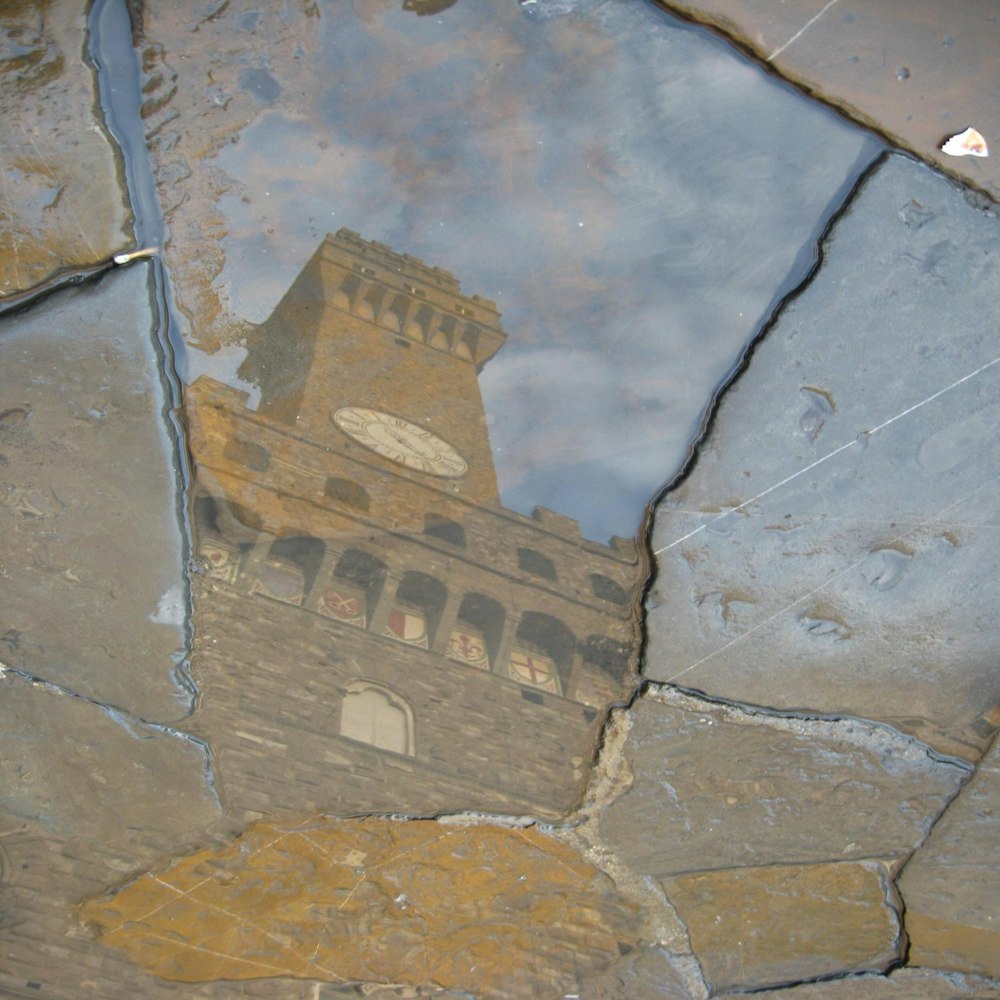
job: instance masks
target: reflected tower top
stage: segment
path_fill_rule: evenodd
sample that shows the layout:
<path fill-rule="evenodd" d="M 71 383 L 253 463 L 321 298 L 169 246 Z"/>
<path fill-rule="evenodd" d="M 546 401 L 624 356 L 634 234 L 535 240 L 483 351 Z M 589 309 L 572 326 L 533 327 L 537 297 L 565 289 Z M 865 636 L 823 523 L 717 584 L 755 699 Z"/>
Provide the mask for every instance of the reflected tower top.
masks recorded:
<path fill-rule="evenodd" d="M 327 237 L 270 316 L 247 340 L 248 355 L 239 375 L 261 386 L 260 414 L 290 426 L 312 442 L 357 457 L 475 503 L 499 502 L 498 490 L 477 375 L 505 341 L 495 303 L 479 296 L 465 296 L 453 274 L 344 229 Z"/>

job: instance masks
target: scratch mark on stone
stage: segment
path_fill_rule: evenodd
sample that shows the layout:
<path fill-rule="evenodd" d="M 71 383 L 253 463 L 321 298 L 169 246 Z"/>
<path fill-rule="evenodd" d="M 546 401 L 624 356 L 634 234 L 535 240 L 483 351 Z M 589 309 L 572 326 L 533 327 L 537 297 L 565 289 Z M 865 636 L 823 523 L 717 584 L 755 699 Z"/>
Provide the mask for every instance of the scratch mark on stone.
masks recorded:
<path fill-rule="evenodd" d="M 984 372 L 1000 362 L 1000 356 L 998 356 L 892 416 L 870 430 L 863 431 L 855 438 L 841 445 L 769 487 L 737 505 L 718 514 L 701 525 L 670 543 L 654 551 L 654 556 L 658 556 L 698 534 L 717 521 L 752 504 L 855 445 L 867 442 L 878 433 L 892 424 Z M 939 512 L 938 516 L 955 505 L 950 505 Z M 931 523 L 932 519 L 920 522 L 921 526 Z"/>
<path fill-rule="evenodd" d="M 797 32 L 782 45 L 767 56 L 766 61 L 770 62 L 779 55 L 793 43 L 810 27 L 824 15 L 838 0 L 829 0 L 821 10 L 815 15 Z"/>
<path fill-rule="evenodd" d="M 670 683 L 735 645 L 775 620 L 788 611 L 800 604 L 859 567 L 871 555 L 866 551 L 863 556 L 811 589 L 738 636 L 666 679 L 663 683 Z M 997 482 L 999 477 L 992 477 L 974 489 L 944 507 L 910 530 L 902 533 L 886 544 L 893 545 L 901 542 L 920 528 L 933 523 L 948 511 L 958 506 L 987 487 Z"/>

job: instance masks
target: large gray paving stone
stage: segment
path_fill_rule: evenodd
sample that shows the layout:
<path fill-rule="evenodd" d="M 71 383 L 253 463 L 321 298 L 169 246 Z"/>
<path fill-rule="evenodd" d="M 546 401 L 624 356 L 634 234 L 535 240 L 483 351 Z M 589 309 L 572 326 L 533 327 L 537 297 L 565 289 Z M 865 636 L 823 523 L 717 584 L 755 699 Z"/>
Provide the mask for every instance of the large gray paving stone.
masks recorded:
<path fill-rule="evenodd" d="M 906 925 L 911 940 L 910 959 L 912 963 L 1000 977 L 1000 744 L 995 743 L 980 765 L 977 773 L 937 824 L 925 844 L 905 867 L 899 885 L 906 907 Z"/>
<path fill-rule="evenodd" d="M 753 993 L 754 1000 L 962 1000 L 992 1000 L 1000 996 L 1000 983 L 993 980 L 926 969 L 900 968 L 886 976 L 864 975 L 812 983 L 805 983 L 789 988 L 762 991 Z M 719 996 L 719 1000 L 733 1000 L 737 997 L 746 997 L 745 993 L 727 993 Z"/>
<path fill-rule="evenodd" d="M 719 407 L 713 427 L 689 476 L 657 506 L 653 536 L 659 575 L 650 597 L 647 676 L 727 699 L 782 709 L 860 716 L 888 722 L 945 752 L 976 760 L 994 730 L 1000 683 L 996 662 L 995 582 L 1000 556 L 997 493 L 1000 446 L 1000 348 L 995 319 L 1000 293 L 1000 224 L 995 216 L 971 206 L 949 181 L 896 154 L 871 177 L 826 241 L 822 266 L 809 286 L 787 306 Z"/>
<path fill-rule="evenodd" d="M 178 513 L 177 481 L 163 414 L 165 399 L 153 343 L 154 322 L 146 266 L 138 265 L 111 273 L 97 284 L 58 293 L 29 311 L 6 320 L 0 332 L 0 529 L 4 540 L 0 558 L 0 661 L 90 698 L 156 721 L 176 720 L 186 714 L 191 695 L 174 676 L 185 650 L 182 545 Z"/>
<path fill-rule="evenodd" d="M 966 768 L 937 760 L 910 739 L 881 727 L 854 721 L 837 723 L 768 717 L 710 703 L 666 690 L 637 701 L 623 754 L 633 776 L 632 787 L 603 812 L 600 822 L 601 837 L 633 870 L 661 877 L 673 873 L 737 866 L 903 857 L 917 846 L 968 775 Z"/>
<path fill-rule="evenodd" d="M 55 835 L 100 854 L 110 870 L 108 880 L 188 844 L 219 818 L 220 808 L 210 779 L 208 749 L 179 734 L 138 723 L 85 700 L 8 672 L 0 675 L 0 815 L 40 823 Z"/>

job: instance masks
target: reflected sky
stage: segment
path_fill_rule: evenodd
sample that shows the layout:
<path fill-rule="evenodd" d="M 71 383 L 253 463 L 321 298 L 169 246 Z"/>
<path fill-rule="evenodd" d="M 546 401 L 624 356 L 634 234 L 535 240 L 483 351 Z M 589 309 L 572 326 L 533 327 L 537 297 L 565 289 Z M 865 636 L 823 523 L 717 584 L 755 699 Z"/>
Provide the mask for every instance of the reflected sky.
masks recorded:
<path fill-rule="evenodd" d="M 579 519 L 587 538 L 634 534 L 644 504 L 680 463 L 710 395 L 779 295 L 797 283 L 808 266 L 815 238 L 852 179 L 881 149 L 865 135 L 799 98 L 709 36 L 687 28 L 646 3 L 519 4 L 465 0 L 437 16 L 417 16 L 386 0 L 320 4 L 309 37 L 290 22 L 278 45 L 253 51 L 253 34 L 276 10 L 244 22 L 239 85 L 252 96 L 257 114 L 213 161 L 234 182 L 219 201 L 228 229 L 217 289 L 236 319 L 264 320 L 326 233 L 343 226 L 455 272 L 465 292 L 496 299 L 509 340 L 480 376 L 504 503 L 523 512 L 539 503 Z M 192 375 L 204 370 L 192 355 Z"/>

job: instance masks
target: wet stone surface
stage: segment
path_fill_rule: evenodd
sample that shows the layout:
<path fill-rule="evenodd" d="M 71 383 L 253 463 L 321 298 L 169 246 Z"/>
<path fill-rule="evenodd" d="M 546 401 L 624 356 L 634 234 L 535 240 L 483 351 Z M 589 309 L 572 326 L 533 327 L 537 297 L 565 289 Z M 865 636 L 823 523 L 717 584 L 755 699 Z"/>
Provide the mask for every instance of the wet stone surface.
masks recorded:
<path fill-rule="evenodd" d="M 996 507 L 997 423 L 1000 412 L 1000 366 L 989 316 L 1000 290 L 1000 222 L 965 202 L 960 190 L 903 157 L 893 155 L 870 179 L 830 235 L 820 273 L 786 309 L 754 354 L 752 364 L 722 401 L 712 432 L 691 474 L 657 508 L 653 544 L 660 567 L 650 607 L 647 673 L 714 696 L 782 709 L 853 715 L 887 722 L 943 752 L 977 760 L 995 729 L 994 707 L 1000 699 L 991 580 L 997 557 Z"/>
<path fill-rule="evenodd" d="M 223 852 L 195 854 L 159 874 L 138 879 L 109 900 L 86 903 L 83 917 L 98 924 L 105 943 L 128 951 L 133 960 L 163 978 L 190 982 L 289 975 L 328 981 L 367 980 L 437 985 L 446 989 L 473 990 L 479 997 L 552 997 L 571 990 L 578 975 L 605 968 L 634 945 L 638 914 L 614 892 L 611 883 L 568 848 L 533 829 L 445 825 L 429 821 L 366 820 L 337 823 L 316 819 L 297 823 L 256 825 Z"/>
<path fill-rule="evenodd" d="M 656 876 L 714 868 L 906 856 L 926 835 L 937 816 L 968 777 L 967 769 L 933 760 L 922 748 L 887 730 L 857 722 L 826 723 L 755 715 L 666 691 L 641 698 L 633 707 L 624 758 L 632 776 L 632 788 L 606 808 L 599 827 L 604 841 L 633 869 Z"/>
<path fill-rule="evenodd" d="M 102 261 L 127 244 L 129 215 L 119 181 L 116 153 L 95 110 L 96 90 L 92 71 L 85 59 L 86 4 L 75 0 L 56 0 L 46 3 L 7 3 L 0 11 L 0 80 L 4 93 L 4 111 L 0 124 L 0 140 L 4 149 L 0 201 L 0 304 L 3 296 L 37 285 L 58 270 Z"/>
<path fill-rule="evenodd" d="M 995 750 L 959 789 L 981 755 L 1000 721 L 991 590 L 996 563 L 996 221 L 930 171 L 895 154 L 875 172 L 833 232 L 815 279 L 784 311 L 726 397 L 691 476 L 659 505 L 646 672 L 746 706 L 726 707 L 653 684 L 627 709 L 640 678 L 637 606 L 650 560 L 634 536 L 644 503 L 680 463 L 714 393 L 773 306 L 809 272 L 823 227 L 880 149 L 873 140 L 709 37 L 640 2 L 361 0 L 351 3 L 154 3 L 95 6 L 104 88 L 126 144 L 144 128 L 150 151 L 128 148 L 139 232 L 158 231 L 149 165 L 169 228 L 158 287 L 180 310 L 158 331 L 144 263 L 0 324 L 0 566 L 1 994 L 47 998 L 486 998 L 702 1000 L 727 989 L 826 1000 L 1000 996 L 996 970 Z M 95 111 L 81 8 L 55 1 L 0 11 L 5 146 L 1 293 L 119 248 L 124 196 Z M 176 349 L 192 480 L 178 501 L 154 333 Z M 881 42 L 867 7 L 819 0 L 808 16 L 865 29 L 861 88 Z M 989 83 L 986 31 L 950 39 L 974 83 Z M 884 7 L 879 22 L 913 55 L 916 4 Z M 948 79 L 916 58 L 890 71 L 899 95 Z M 190 607 L 181 578 L 180 507 L 191 521 Z M 810 27 L 785 52 L 838 57 Z M 181 675 L 189 609 L 194 691 Z M 912 849 L 903 877 L 907 926 L 891 879 Z M 138 47 L 143 92 L 128 74 L 131 37 Z M 980 184 L 996 158 L 964 164 Z"/>
<path fill-rule="evenodd" d="M 902 932 L 893 891 L 886 872 L 876 863 L 842 863 L 838 864 L 774 866 L 679 875 L 662 881 L 664 889 L 689 929 L 692 946 L 712 993 L 735 988 L 750 989 L 863 970 L 883 971 L 899 959 L 902 949 Z"/>
<path fill-rule="evenodd" d="M 996 807 L 1000 794 L 1000 745 L 994 744 L 960 798 L 934 828 L 929 839 L 907 864 L 900 881 L 900 891 L 906 905 L 911 959 L 916 964 L 1000 977 L 1000 915 L 997 904 L 1000 893 L 1000 810 Z"/>
<path fill-rule="evenodd" d="M 78 694 L 150 721 L 173 721 L 186 714 L 191 695 L 177 675 L 183 661 L 185 601 L 173 458 L 162 419 L 164 396 L 153 346 L 153 321 L 146 268 L 140 264 L 81 289 L 60 292 L 30 312 L 7 319 L 0 334 L 3 374 L 0 384 L 0 521 L 3 525 L 5 573 L 0 578 L 0 660 L 8 666 L 58 684 Z"/>
<path fill-rule="evenodd" d="M 218 816 L 218 803 L 211 785 L 207 749 L 178 735 L 148 725 L 42 683 L 33 683 L 8 670 L 0 682 L 3 691 L 0 742 L 3 780 L 2 809 L 5 815 L 42 824 L 55 834 L 105 858 L 126 858 L 133 864 L 137 842 L 146 844 L 139 856 L 151 857 L 151 852 L 170 850 L 194 831 L 210 825 Z"/>
<path fill-rule="evenodd" d="M 1000 80 L 1000 21 L 995 6 L 986 0 L 943 5 L 933 0 L 914 0 L 887 4 L 882 0 L 791 0 L 777 4 L 763 0 L 665 0 L 665 6 L 715 27 L 748 48 L 807 91 L 844 110 L 852 119 L 869 124 L 921 157 L 989 193 L 995 201 L 1000 195 L 1000 111 L 992 97 Z M 944 139 L 973 126 L 986 138 L 992 156 L 953 158 L 939 151 Z"/>

